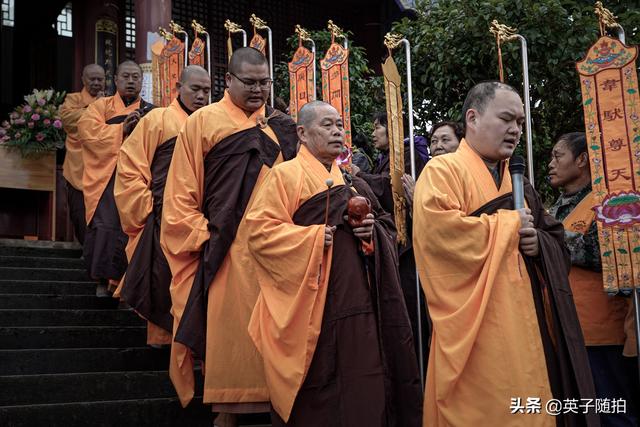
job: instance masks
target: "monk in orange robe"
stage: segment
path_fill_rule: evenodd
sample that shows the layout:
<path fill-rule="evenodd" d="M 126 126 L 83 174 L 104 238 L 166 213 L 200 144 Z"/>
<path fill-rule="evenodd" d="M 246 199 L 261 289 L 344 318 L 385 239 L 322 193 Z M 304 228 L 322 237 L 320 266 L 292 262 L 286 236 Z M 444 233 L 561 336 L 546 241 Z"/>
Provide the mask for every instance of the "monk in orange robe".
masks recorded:
<path fill-rule="evenodd" d="M 114 296 L 120 297 L 140 315 L 148 321 L 147 343 L 151 345 L 171 344 L 173 321 L 170 311 L 171 301 L 169 292 L 171 273 L 165 257 L 160 246 L 160 225 L 164 187 L 178 132 L 190 114 L 207 104 L 211 87 L 210 76 L 204 68 L 193 65 L 184 68 L 177 86 L 179 96 L 168 107 L 154 109 L 141 119 L 132 133 L 123 143 L 118 160 L 114 188 L 114 195 L 123 229 L 129 238 L 126 250 L 128 265 L 124 278 Z"/>
<path fill-rule="evenodd" d="M 433 324 L 433 331 L 425 391 L 424 426 L 516 426 L 599 425 L 594 408 L 587 414 L 569 412 L 556 417 L 547 413 L 546 404 L 552 399 L 593 399 L 595 395 L 582 335 L 568 282 L 569 258 L 565 245 L 562 225 L 546 212 L 537 194 L 529 184 L 525 185 L 525 197 L 528 208 L 513 210 L 512 183 L 506 164 L 520 139 L 524 117 L 522 101 L 513 87 L 497 82 L 485 82 L 472 87 L 462 108 L 467 133 L 456 152 L 435 157 L 426 166 L 417 183 L 414 199 L 414 244 L 418 268 Z M 540 410 L 527 413 L 531 398 L 541 400 Z"/>
<path fill-rule="evenodd" d="M 63 175 L 66 181 L 67 199 L 69 214 L 74 230 L 75 237 L 83 245 L 86 226 L 84 201 L 82 191 L 83 164 L 82 159 L 82 142 L 78 136 L 77 122 L 86 110 L 87 106 L 104 95 L 105 83 L 105 73 L 103 68 L 96 64 L 91 64 L 84 67 L 82 74 L 83 89 L 79 92 L 67 94 L 64 101 L 59 110 L 60 117 L 65 131 L 67 135 L 65 143 L 66 151 L 63 167 Z"/>
<path fill-rule="evenodd" d="M 272 404 L 272 426 L 420 426 L 422 417 L 422 393 L 418 366 L 413 347 L 412 332 L 400 284 L 397 247 L 392 216 L 382 209 L 374 192 L 363 179 L 343 176 L 335 160 L 343 149 L 345 133 L 340 115 L 334 107 L 320 100 L 305 105 L 299 113 L 297 132 L 302 145 L 296 158 L 275 167 L 261 188 L 247 216 L 247 225 L 250 231 L 249 247 L 255 257 L 255 271 L 261 291 L 248 329 L 262 356 Z M 363 208 L 372 207 L 355 215 L 347 206 L 358 202 Z M 328 190 L 328 180 L 334 185 Z"/>
<path fill-rule="evenodd" d="M 248 236 L 245 224 L 245 212 L 252 205 L 253 195 L 272 166 L 295 156 L 297 140 L 294 121 L 288 116 L 264 106 L 271 86 L 268 64 L 264 55 L 252 48 L 240 48 L 233 53 L 226 76 L 227 89 L 222 100 L 195 112 L 188 118 L 177 139 L 165 189 L 161 228 L 161 243 L 173 276 L 171 291 L 174 334 L 170 366 L 170 375 L 182 403 L 186 405 L 193 396 L 193 356 L 205 360 L 204 402 L 211 402 L 214 411 L 224 413 L 269 412 L 269 398 L 261 359 L 247 332 L 248 323 L 259 292 L 247 244 Z"/>
<path fill-rule="evenodd" d="M 634 390 L 637 386 L 637 361 L 635 357 L 626 357 L 624 350 L 632 346 L 628 345 L 635 335 L 634 330 L 625 330 L 625 321 L 632 300 L 619 295 L 608 296 L 603 289 L 602 267 L 598 235 L 598 229 L 593 208 L 597 203 L 592 189 L 587 140 L 584 132 L 572 132 L 561 136 L 553 148 L 549 171 L 550 185 L 555 188 L 563 188 L 560 196 L 548 212 L 562 222 L 565 228 L 565 241 L 570 252 L 572 264 L 569 279 L 583 334 L 598 399 L 624 399 L 627 404 L 627 413 L 601 414 L 603 425 L 637 425 L 637 404 Z"/>
<path fill-rule="evenodd" d="M 127 242 L 127 237 L 122 230 L 113 194 L 113 189 L 116 164 L 120 147 L 125 137 L 132 131 L 139 120 L 152 106 L 139 98 L 142 80 L 142 71 L 135 62 L 126 61 L 118 66 L 115 80 L 117 92 L 114 96 L 102 98 L 91 104 L 78 123 L 78 131 L 82 144 L 84 169 L 83 176 L 83 190 L 86 212 L 87 231 L 83 250 L 83 254 L 90 277 L 99 281 L 97 292 L 98 296 L 107 296 L 107 286 L 114 290 L 126 269 L 127 262 L 124 250 Z"/>

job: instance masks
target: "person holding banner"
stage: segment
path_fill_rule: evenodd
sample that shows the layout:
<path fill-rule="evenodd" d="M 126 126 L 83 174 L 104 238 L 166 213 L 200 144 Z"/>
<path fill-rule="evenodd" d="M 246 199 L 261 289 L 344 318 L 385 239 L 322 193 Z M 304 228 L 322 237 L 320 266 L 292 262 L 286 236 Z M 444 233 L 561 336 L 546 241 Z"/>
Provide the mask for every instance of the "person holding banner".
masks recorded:
<path fill-rule="evenodd" d="M 169 288 L 171 280 L 171 274 L 165 257 L 161 250 L 159 238 L 163 190 L 177 135 L 189 115 L 208 104 L 211 83 L 209 75 L 205 69 L 194 64 L 183 68 L 177 87 L 179 96 L 168 107 L 155 109 L 141 119 L 135 129 L 122 145 L 119 156 L 114 187 L 114 195 L 123 229 L 129 238 L 126 249 L 128 264 L 126 274 L 114 296 L 118 296 L 148 321 L 147 334 L 147 345 L 164 345 L 171 344 L 173 321 Z"/>
<path fill-rule="evenodd" d="M 99 280 L 96 294 L 100 296 L 109 296 L 108 291 L 115 289 L 126 269 L 127 262 L 124 250 L 128 238 L 122 230 L 113 194 L 113 189 L 117 159 L 122 142 L 133 131 L 141 116 L 154 107 L 140 98 L 142 79 L 142 72 L 138 64 L 132 61 L 125 61 L 118 66 L 115 80 L 117 92 L 114 96 L 101 98 L 91 104 L 78 122 L 78 133 L 82 143 L 84 169 L 83 174 L 83 192 L 86 209 L 87 230 L 83 250 L 83 254 L 89 275 L 92 279 Z"/>
<path fill-rule="evenodd" d="M 482 82 L 471 88 L 463 105 L 466 135 L 455 153 L 436 157 L 429 162 L 417 182 L 413 210 L 416 262 L 433 324 L 433 331 L 426 383 L 424 426 L 513 426 L 600 425 L 594 409 L 586 414 L 566 412 L 556 416 L 545 409 L 552 399 L 595 399 L 595 393 L 583 339 L 568 281 L 570 259 L 564 243 L 563 227 L 545 211 L 539 196 L 527 182 L 523 189 L 528 208 L 513 210 L 512 183 L 507 164 L 520 139 L 525 118 L 522 100 L 514 88 L 499 82 Z M 541 403 L 541 412 L 524 413 L 531 398 Z"/>
<path fill-rule="evenodd" d="M 249 247 L 255 257 L 255 272 L 261 290 L 249 326 L 250 335 L 262 355 L 273 409 L 272 426 L 371 426 L 419 426 L 421 422 L 422 393 L 417 362 L 414 354 L 411 329 L 399 282 L 394 225 L 390 215 L 383 210 L 371 188 L 360 178 L 344 177 L 336 162 L 345 144 L 345 133 L 341 117 L 334 107 L 322 101 L 311 101 L 299 110 L 297 131 L 301 146 L 296 158 L 275 167 L 257 194 L 256 200 L 248 214 Z"/>
<path fill-rule="evenodd" d="M 79 243 L 83 245 L 86 228 L 85 208 L 82 190 L 83 165 L 82 158 L 82 143 L 78 136 L 77 122 L 86 110 L 88 105 L 104 95 L 105 85 L 105 71 L 99 64 L 90 64 L 84 67 L 82 74 L 83 88 L 81 92 L 67 94 L 64 101 L 59 110 L 61 120 L 67 136 L 65 142 L 66 153 L 63 168 L 63 173 L 66 183 L 67 199 L 70 219 L 74 229 L 75 236 Z"/>
<path fill-rule="evenodd" d="M 227 87 L 223 99 L 192 114 L 178 134 L 164 193 L 160 240 L 172 273 L 171 295 L 174 332 L 170 365 L 170 375 L 182 404 L 186 406 L 194 394 L 193 357 L 204 360 L 204 403 L 212 403 L 213 411 L 225 413 L 227 426 L 235 423 L 233 413 L 269 412 L 269 397 L 262 360 L 247 331 L 249 320 L 259 292 L 249 249 L 245 215 L 270 168 L 279 162 L 295 157 L 297 142 L 294 123 L 289 116 L 265 106 L 272 82 L 269 76 L 269 68 L 266 57 L 253 48 L 241 48 L 233 51 L 225 79 Z"/>
<path fill-rule="evenodd" d="M 552 188 L 562 188 L 561 195 L 549 210 L 550 214 L 563 223 L 565 241 L 571 254 L 572 265 L 569 277 L 577 312 L 581 324 L 598 399 L 626 399 L 627 413 L 601 414 L 603 425 L 618 426 L 637 425 L 637 408 L 634 401 L 637 385 L 633 383 L 637 376 L 637 359 L 623 356 L 626 341 L 633 338 L 634 330 L 625 330 L 625 319 L 629 311 L 630 299 L 619 296 L 608 296 L 604 291 L 602 281 L 602 268 L 597 226 L 593 207 L 596 203 L 593 197 L 589 160 L 585 132 L 573 132 L 561 136 L 553 148 L 549 169 L 549 178 Z"/>
<path fill-rule="evenodd" d="M 367 182 L 378 198 L 384 210 L 394 214 L 394 197 L 392 191 L 390 164 L 389 139 L 387 128 L 387 113 L 383 112 L 375 115 L 373 124 L 374 128 L 372 135 L 374 147 L 381 152 L 372 173 L 361 172 L 357 166 L 352 166 L 353 174 Z M 411 234 L 410 205 L 406 214 L 407 238 L 406 244 L 398 245 L 401 285 L 412 326 L 417 357 L 419 357 L 418 340 L 418 325 L 417 306 L 419 301 L 423 301 L 422 295 L 417 295 L 415 258 L 411 242 Z M 428 153 L 426 139 L 422 137 L 416 137 L 416 177 L 420 174 L 426 164 Z M 430 328 L 426 307 L 421 306 L 421 321 L 422 341 L 425 345 L 427 351 L 423 351 L 423 366 L 425 366 L 428 359 L 428 351 Z M 404 173 L 411 173 L 411 164 L 410 147 L 405 142 L 404 151 Z"/>

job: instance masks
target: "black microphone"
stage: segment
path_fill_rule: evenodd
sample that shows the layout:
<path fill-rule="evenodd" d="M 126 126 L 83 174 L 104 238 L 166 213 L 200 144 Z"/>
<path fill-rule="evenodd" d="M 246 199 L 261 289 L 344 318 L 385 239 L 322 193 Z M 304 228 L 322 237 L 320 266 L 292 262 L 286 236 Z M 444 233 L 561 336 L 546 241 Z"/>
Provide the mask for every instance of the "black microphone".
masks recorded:
<path fill-rule="evenodd" d="M 525 208 L 524 199 L 524 177 L 525 163 L 523 157 L 518 155 L 513 155 L 509 162 L 509 170 L 511 177 L 513 193 L 514 207 L 515 210 Z"/>

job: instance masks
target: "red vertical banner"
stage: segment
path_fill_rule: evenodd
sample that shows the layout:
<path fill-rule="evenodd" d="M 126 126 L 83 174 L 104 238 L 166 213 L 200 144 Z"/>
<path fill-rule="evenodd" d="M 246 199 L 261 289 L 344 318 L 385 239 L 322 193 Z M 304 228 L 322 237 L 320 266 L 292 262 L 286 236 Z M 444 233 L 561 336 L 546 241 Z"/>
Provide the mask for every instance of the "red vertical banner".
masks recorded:
<path fill-rule="evenodd" d="M 591 170 L 595 217 L 597 222 L 602 264 L 604 289 L 610 294 L 640 286 L 640 193 L 637 188 L 640 177 L 640 121 L 638 83 L 636 70 L 637 48 L 628 46 L 617 40 L 603 36 L 589 49 L 586 58 L 576 64 L 580 77 L 584 116 Z"/>
<path fill-rule="evenodd" d="M 352 149 L 351 139 L 352 141 L 350 118 L 350 101 L 349 82 L 348 61 L 349 51 L 337 43 L 333 42 L 326 53 L 324 58 L 320 62 L 322 74 L 322 88 L 323 100 L 333 106 L 340 114 L 342 118 L 345 131 L 346 150 L 338 159 L 338 165 L 348 165 L 351 163 Z"/>
<path fill-rule="evenodd" d="M 293 57 L 292 61 L 288 63 L 290 87 L 290 99 L 289 112 L 294 121 L 297 121 L 297 115 L 302 106 L 309 102 L 314 100 L 314 85 L 315 85 L 313 73 L 314 73 L 315 61 L 314 54 L 300 43 L 300 44 Z"/>
<path fill-rule="evenodd" d="M 188 56 L 188 61 L 190 65 L 198 65 L 207 68 L 205 60 L 205 42 L 196 34 L 193 43 L 189 51 Z"/>
<path fill-rule="evenodd" d="M 184 61 L 185 47 L 183 42 L 176 37 L 174 35 L 164 47 L 159 59 L 160 76 L 160 98 L 161 102 L 160 106 L 167 107 L 177 95 L 176 83 L 179 81 L 180 74 L 184 66 Z"/>

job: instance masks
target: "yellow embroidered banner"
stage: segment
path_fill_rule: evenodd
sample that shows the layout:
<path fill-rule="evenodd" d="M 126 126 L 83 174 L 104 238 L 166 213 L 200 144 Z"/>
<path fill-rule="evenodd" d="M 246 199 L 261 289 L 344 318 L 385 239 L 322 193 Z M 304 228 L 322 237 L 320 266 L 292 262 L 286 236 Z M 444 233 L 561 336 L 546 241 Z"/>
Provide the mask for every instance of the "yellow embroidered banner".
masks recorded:
<path fill-rule="evenodd" d="M 290 87 L 290 101 L 289 112 L 294 121 L 297 121 L 297 115 L 302 106 L 309 102 L 314 100 L 314 81 L 313 70 L 315 66 L 315 61 L 314 54 L 308 49 L 302 45 L 302 40 L 300 40 L 300 44 L 293 57 L 292 61 L 288 63 Z"/>
<path fill-rule="evenodd" d="M 397 239 L 400 244 L 405 244 L 407 237 L 406 225 L 405 221 L 406 215 L 406 206 L 404 190 L 401 179 L 405 171 L 403 118 L 401 88 L 401 78 L 390 50 L 389 55 L 382 65 L 386 99 L 387 123 L 387 131 L 389 140 L 390 174 L 394 205 L 394 212 L 397 231 Z"/>
<path fill-rule="evenodd" d="M 349 84 L 348 59 L 349 51 L 332 40 L 331 44 L 323 59 L 320 62 L 322 74 L 322 86 L 323 100 L 333 106 L 340 114 L 342 118 L 345 131 L 345 143 L 346 151 L 337 159 L 338 165 L 350 165 L 352 152 L 351 145 L 350 105 Z"/>
<path fill-rule="evenodd" d="M 162 50 L 164 49 L 165 43 L 163 40 L 158 40 L 151 46 L 152 58 L 152 75 L 153 97 L 153 104 L 158 106 L 161 105 L 161 101 L 162 99 L 161 95 L 162 89 L 161 91 L 160 66 Z"/>
<path fill-rule="evenodd" d="M 205 43 L 202 39 L 198 37 L 197 32 L 190 50 L 188 54 L 188 60 L 190 65 L 198 65 L 207 68 L 205 60 L 205 52 L 204 54 L 205 47 Z"/>
<path fill-rule="evenodd" d="M 619 290 L 627 291 L 640 285 L 640 193 L 637 188 L 640 177 L 640 132 L 638 83 L 636 69 L 637 48 L 627 46 L 618 40 L 603 35 L 589 50 L 585 59 L 576 64 L 580 78 L 586 131 L 592 177 L 592 184 L 595 201 L 594 211 L 598 227 L 603 273 L 603 282 L 605 291 L 612 294 Z"/>

